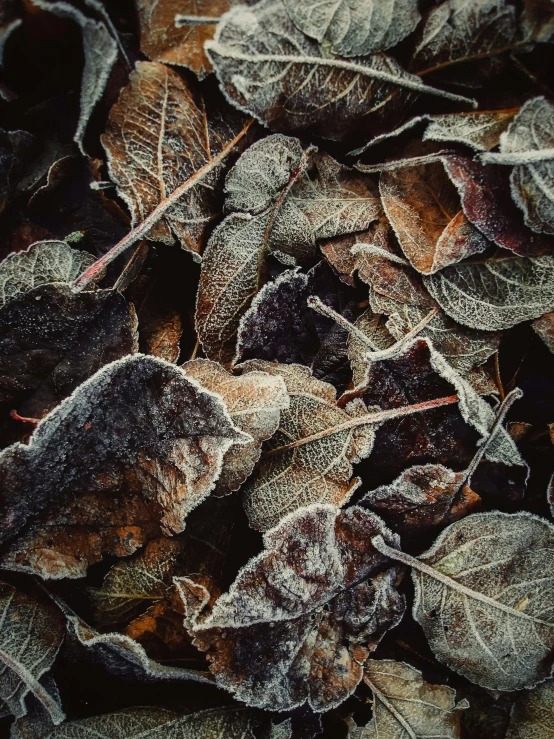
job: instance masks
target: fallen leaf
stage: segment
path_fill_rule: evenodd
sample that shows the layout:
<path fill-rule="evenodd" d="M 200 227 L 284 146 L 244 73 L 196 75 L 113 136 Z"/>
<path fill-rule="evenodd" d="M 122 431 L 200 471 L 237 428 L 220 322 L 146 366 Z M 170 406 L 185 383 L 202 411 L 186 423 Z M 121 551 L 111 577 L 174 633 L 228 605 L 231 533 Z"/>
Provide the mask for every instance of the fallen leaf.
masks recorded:
<path fill-rule="evenodd" d="M 424 680 L 421 673 L 408 664 L 391 660 L 369 660 L 366 664 L 364 672 L 364 681 L 373 692 L 373 717 L 359 739 L 415 739 L 435 736 L 444 739 L 459 739 L 461 711 L 465 710 L 469 704 L 464 700 L 456 704 L 454 690 L 446 686 L 430 684 Z"/>
<path fill-rule="evenodd" d="M 532 322 L 532 326 L 534 330 L 547 346 L 550 351 L 554 353 L 554 312 L 550 312 L 545 314 L 541 317 Z"/>
<path fill-rule="evenodd" d="M 163 203 L 167 204 L 162 216 L 147 233 L 148 238 L 170 245 L 177 241 L 198 259 L 202 251 L 207 229 L 217 215 L 215 190 L 222 173 L 221 156 L 240 131 L 241 125 L 238 116 L 228 115 L 224 118 L 214 112 L 196 88 L 167 66 L 152 62 L 138 62 L 116 104 L 112 107 L 106 131 L 101 140 L 107 153 L 110 174 L 117 186 L 119 194 L 131 209 L 133 227 L 141 223 Z M 175 199 L 175 192 L 187 181 L 195 182 L 182 197 Z"/>
<path fill-rule="evenodd" d="M 554 682 L 546 681 L 530 692 L 520 694 L 517 698 L 512 710 L 511 717 L 506 739 L 549 739 L 553 735 L 554 703 Z"/>
<path fill-rule="evenodd" d="M 9 411 L 16 408 L 22 416 L 40 419 L 104 365 L 137 351 L 136 320 L 133 307 L 117 291 L 105 291 L 74 293 L 68 286 L 61 284 L 40 284 L 40 277 L 27 277 L 40 286 L 17 294 L 0 309 L 0 404 Z M 14 258 L 15 274 L 9 290 L 13 292 L 19 278 L 19 287 L 27 287 L 17 275 L 28 252 L 23 252 L 18 263 Z"/>
<path fill-rule="evenodd" d="M 44 578 L 83 577 L 88 565 L 100 560 L 104 552 L 126 557 L 153 537 L 183 531 L 186 515 L 209 495 L 220 472 L 223 456 L 233 443 L 243 443 L 250 438 L 234 427 L 221 400 L 187 377 L 182 370 L 157 358 L 135 355 L 105 366 L 38 425 L 28 445 L 14 444 L 0 454 L 3 521 L 2 541 L 11 543 L 2 560 L 4 568 L 40 573 Z"/>
<path fill-rule="evenodd" d="M 192 631 L 196 645 L 207 653 L 211 669 L 218 683 L 248 705 L 279 711 L 289 710 L 306 702 L 317 712 L 339 704 L 353 692 L 362 678 L 364 661 L 388 630 L 399 622 L 405 609 L 404 598 L 394 588 L 401 574 L 397 567 L 387 568 L 387 560 L 375 553 L 370 544 L 371 536 L 380 531 L 390 543 L 397 542 L 378 518 L 356 507 L 340 512 L 334 506 L 314 505 L 292 514 L 264 536 L 265 550 L 242 568 L 228 593 L 220 597 L 206 620 L 197 622 Z"/>
<path fill-rule="evenodd" d="M 192 377 L 208 390 L 222 397 L 231 419 L 237 428 L 249 435 L 253 440 L 247 444 L 232 447 L 225 453 L 221 475 L 216 483 L 215 494 L 223 495 L 238 490 L 250 474 L 260 456 L 262 442 L 272 437 L 279 427 L 281 411 L 286 411 L 289 406 L 289 398 L 285 383 L 281 377 L 263 372 L 255 371 L 247 371 L 239 376 L 232 375 L 217 363 L 206 360 L 198 359 L 183 364 L 182 368 L 188 377 Z"/>
<path fill-rule="evenodd" d="M 550 675 L 554 656 L 554 624 L 548 617 L 554 579 L 545 568 L 554 548 L 554 526 L 545 520 L 526 512 L 507 514 L 496 511 L 472 515 L 453 524 L 440 534 L 431 549 L 417 559 L 396 551 L 376 538 L 372 540 L 378 550 L 398 561 L 412 566 L 416 597 L 413 614 L 424 630 L 429 645 L 439 660 L 477 684 L 492 690 L 518 690 L 532 687 Z"/>
<path fill-rule="evenodd" d="M 211 71 L 211 65 L 204 50 L 204 42 L 212 40 L 218 20 L 229 9 L 231 2 L 227 0 L 163 0 L 153 4 L 148 0 L 137 0 L 137 9 L 140 21 L 141 43 L 141 50 L 151 61 L 188 67 L 192 69 L 201 80 Z"/>
<path fill-rule="evenodd" d="M 497 331 L 540 316 L 554 309 L 554 257 L 546 255 L 537 257 L 503 257 L 472 263 L 449 266 L 437 274 L 424 276 L 424 284 L 432 296 L 446 313 L 457 322 L 471 328 L 490 331 Z"/>
<path fill-rule="evenodd" d="M 554 32 L 554 17 L 552 13 L 552 5 L 551 0 L 524 0 L 524 6 L 520 21 L 520 25 L 523 37 L 525 41 L 532 41 L 542 43 L 549 42 Z"/>
<path fill-rule="evenodd" d="M 0 662 L 2 666 L 0 673 L 0 699 L 6 703 L 10 711 L 16 718 L 24 716 L 26 712 L 25 699 L 30 692 L 36 697 L 48 712 L 52 721 L 57 725 L 66 719 L 63 711 L 56 700 L 39 681 L 51 668 L 63 640 L 65 630 L 63 617 L 50 602 L 32 597 L 5 582 L 0 582 L 0 621 L 2 625 L 0 640 Z"/>
<path fill-rule="evenodd" d="M 310 129 L 313 133 L 341 141 L 353 130 L 368 126 L 372 122 L 369 113 L 380 122 L 393 110 L 404 107 L 414 91 L 466 102 L 467 98 L 426 86 L 419 78 L 404 71 L 394 59 L 383 54 L 347 59 L 324 53 L 318 43 L 304 35 L 289 18 L 283 0 L 263 0 L 252 7 L 240 6 L 231 10 L 217 27 L 214 40 L 206 43 L 206 49 L 225 94 L 239 108 L 248 112 L 270 128 L 288 132 Z M 389 102 L 389 97 L 398 89 L 403 93 Z"/>
<path fill-rule="evenodd" d="M 328 44 L 333 54 L 349 57 L 364 56 L 393 47 L 413 31 L 420 19 L 416 0 L 386 0 L 377 4 L 372 0 L 342 0 L 332 3 L 320 3 L 315 0 L 305 0 L 302 4 L 289 0 L 284 0 L 284 4 L 290 17 L 299 30 L 323 45 Z"/>
<path fill-rule="evenodd" d="M 139 318 L 140 348 L 143 353 L 158 357 L 173 363 L 177 362 L 180 352 L 180 341 L 183 331 L 182 321 L 179 313 L 166 303 L 159 303 L 151 306 L 147 303 L 141 310 Z"/>

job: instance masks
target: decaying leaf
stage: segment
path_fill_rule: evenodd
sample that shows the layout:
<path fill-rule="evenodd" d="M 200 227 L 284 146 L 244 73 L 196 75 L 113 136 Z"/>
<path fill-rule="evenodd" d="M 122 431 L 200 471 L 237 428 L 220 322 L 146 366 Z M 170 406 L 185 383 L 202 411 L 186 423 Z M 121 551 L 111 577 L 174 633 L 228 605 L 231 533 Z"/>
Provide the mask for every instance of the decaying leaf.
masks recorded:
<path fill-rule="evenodd" d="M 63 721 L 65 716 L 57 701 L 40 682 L 41 677 L 51 668 L 64 637 L 65 630 L 63 617 L 51 603 L 34 598 L 6 583 L 0 581 L 0 622 L 2 626 L 0 637 L 0 699 L 6 703 L 11 713 L 18 718 L 26 714 L 25 698 L 30 692 L 36 697 L 48 712 L 52 721 L 57 724 Z"/>
<path fill-rule="evenodd" d="M 250 436 L 252 441 L 244 445 L 232 447 L 225 453 L 221 475 L 216 484 L 215 492 L 220 495 L 238 490 L 242 484 L 250 474 L 260 456 L 262 442 L 271 437 L 278 430 L 281 411 L 287 410 L 289 406 L 289 398 L 286 386 L 282 378 L 277 375 L 256 371 L 246 372 L 239 376 L 232 375 L 217 363 L 200 359 L 185 363 L 182 367 L 188 377 L 195 379 L 206 389 L 221 396 L 235 426 Z"/>
<path fill-rule="evenodd" d="M 423 277 L 425 286 L 447 315 L 459 323 L 475 329 L 495 331 L 511 327 L 518 323 L 538 317 L 554 309 L 554 257 L 546 255 L 538 257 L 502 257 L 473 263 L 453 265 L 436 274 Z"/>
<path fill-rule="evenodd" d="M 177 241 L 197 258 L 202 251 L 206 229 L 216 216 L 214 189 L 220 178 L 222 168 L 220 155 L 240 131 L 239 117 L 226 115 L 225 119 L 208 109 L 199 91 L 170 68 L 160 63 L 138 62 L 127 86 L 121 92 L 118 103 L 112 107 L 106 132 L 101 139 L 107 153 L 110 173 L 118 188 L 118 192 L 130 208 L 134 225 L 141 222 L 163 203 L 168 203 L 163 215 L 148 232 L 148 238 L 167 244 Z M 188 180 L 196 183 L 180 198 L 171 202 L 172 194 Z"/>
<path fill-rule="evenodd" d="M 382 119 L 389 111 L 391 94 L 398 90 L 403 93 L 395 96 L 391 104 L 397 108 L 404 105 L 414 91 L 467 102 L 465 98 L 426 86 L 419 78 L 404 71 L 394 59 L 383 54 L 347 59 L 326 54 L 317 42 L 304 35 L 290 19 L 282 0 L 263 0 L 251 7 L 240 6 L 231 10 L 218 26 L 214 40 L 205 45 L 224 92 L 234 105 L 248 112 L 273 129 L 290 132 L 308 129 L 327 138 L 344 139 L 353 128 L 367 127 L 373 118 Z M 303 2 L 295 7 L 302 9 L 307 5 Z M 380 9 L 383 2 L 374 6 Z"/>
<path fill-rule="evenodd" d="M 375 425 L 369 424 L 352 427 L 348 425 L 353 419 L 367 417 L 367 408 L 359 401 L 343 410 L 337 406 L 335 388 L 314 378 L 307 367 L 300 365 L 279 365 L 253 359 L 245 365 L 248 370 L 258 370 L 282 376 L 290 396 L 290 407 L 282 412 L 278 431 L 266 445 L 261 459 L 244 488 L 244 505 L 252 527 L 261 530 L 269 529 L 288 513 L 311 503 L 329 503 L 339 506 L 348 500 L 361 482 L 358 478 L 352 479 L 352 464 L 369 455 L 373 445 Z"/>
<path fill-rule="evenodd" d="M 375 539 L 374 544 L 381 552 L 412 566 L 416 598 L 413 610 L 414 617 L 421 625 L 431 648 L 438 659 L 473 682 L 493 690 L 516 690 L 532 687 L 550 675 L 554 658 L 554 623 L 550 615 L 554 584 L 554 576 L 549 566 L 554 555 L 554 525 L 527 512 L 512 514 L 491 512 L 472 515 L 449 526 L 437 539 L 431 549 L 417 559 L 393 550 Z"/>
<path fill-rule="evenodd" d="M 11 253 L 0 265 L 0 308 L 13 298 L 42 284 L 53 283 L 60 283 L 69 284 L 83 271 L 95 261 L 89 253 L 75 249 L 65 242 L 61 241 L 46 241 L 33 243 L 26 251 Z"/>
<path fill-rule="evenodd" d="M 420 19 L 416 0 L 385 0 L 379 3 L 372 0 L 339 0 L 339 2 L 319 2 L 315 0 L 305 0 L 301 3 L 290 0 L 284 0 L 284 4 L 291 19 L 302 32 L 321 43 L 329 45 L 333 54 L 349 57 L 362 56 L 385 50 L 395 45 L 412 32 Z"/>
<path fill-rule="evenodd" d="M 119 712 L 72 721 L 54 729 L 43 739 L 86 739 L 100 736 L 104 739 L 142 739 L 145 735 L 152 739 L 218 739 L 223 736 L 232 739 L 254 739 L 253 729 L 261 723 L 261 719 L 257 713 L 242 708 L 218 708 L 185 715 L 169 709 L 154 707 L 126 708 Z"/>
<path fill-rule="evenodd" d="M 45 284 L 14 296 L 0 311 L 0 403 L 6 410 L 17 409 L 22 417 L 41 418 L 104 365 L 137 351 L 135 314 L 122 295 L 115 291 L 105 291 L 74 293 L 69 286 L 61 284 Z M 12 284 L 15 290 L 16 279 L 23 286 L 24 281 L 16 276 Z M 21 265 L 28 252 L 22 254 Z M 21 271 L 16 264 L 16 273 Z"/>
<path fill-rule="evenodd" d="M 540 685 L 530 692 L 520 694 L 516 700 L 512 710 L 510 722 L 506 739 L 550 739 L 554 734 L 554 683 L 550 680 Z"/>
<path fill-rule="evenodd" d="M 51 12 L 60 17 L 69 19 L 75 22 L 81 27 L 85 60 L 82 78 L 81 93 L 81 105 L 80 116 L 74 138 L 82 153 L 85 154 L 83 142 L 88 122 L 95 106 L 102 96 L 113 66 L 117 60 L 118 52 L 118 44 L 104 23 L 88 17 L 69 2 L 40 0 L 31 0 L 33 4 L 42 9 Z"/>
<path fill-rule="evenodd" d="M 100 559 L 105 551 L 123 557 L 162 533 L 174 534 L 182 530 L 187 514 L 209 495 L 220 472 L 223 456 L 232 444 L 251 440 L 235 427 L 219 397 L 202 388 L 180 369 L 157 358 L 135 355 L 105 366 L 38 425 L 28 445 L 14 444 L 0 455 L 3 527 L 2 541 L 11 543 L 2 560 L 4 567 L 52 578 L 84 576 L 88 565 Z"/>
<path fill-rule="evenodd" d="M 141 40 L 141 50 L 151 61 L 190 67 L 201 80 L 211 71 L 211 65 L 204 51 L 204 43 L 213 38 L 217 21 L 229 8 L 230 0 L 163 0 L 153 3 L 148 0 L 137 0 L 137 8 L 140 20 Z"/>
<path fill-rule="evenodd" d="M 389 660 L 369 660 L 365 665 L 364 680 L 373 692 L 373 718 L 360 735 L 360 739 L 423 739 L 434 737 L 445 739 L 460 739 L 460 712 L 468 707 L 468 703 L 464 700 L 456 704 L 454 690 L 446 686 L 430 684 L 424 680 L 421 673 L 408 664 Z"/>
<path fill-rule="evenodd" d="M 292 514 L 264 536 L 265 550 L 243 567 L 228 593 L 220 597 L 209 616 L 192 628 L 196 645 L 206 652 L 217 682 L 249 705 L 280 711 L 307 703 L 316 711 L 322 711 L 341 702 L 352 693 L 362 678 L 364 661 L 375 648 L 386 631 L 398 623 L 404 611 L 404 598 L 394 589 L 401 573 L 397 567 L 387 568 L 387 560 L 373 550 L 369 539 L 378 531 L 391 543 L 397 541 L 378 518 L 356 507 L 340 512 L 334 506 L 314 505 Z"/>
<path fill-rule="evenodd" d="M 159 357 L 173 363 L 178 360 L 180 349 L 179 345 L 183 330 L 180 314 L 168 304 L 158 304 L 151 307 L 147 304 L 142 306 L 139 318 L 140 348 L 143 353 Z"/>

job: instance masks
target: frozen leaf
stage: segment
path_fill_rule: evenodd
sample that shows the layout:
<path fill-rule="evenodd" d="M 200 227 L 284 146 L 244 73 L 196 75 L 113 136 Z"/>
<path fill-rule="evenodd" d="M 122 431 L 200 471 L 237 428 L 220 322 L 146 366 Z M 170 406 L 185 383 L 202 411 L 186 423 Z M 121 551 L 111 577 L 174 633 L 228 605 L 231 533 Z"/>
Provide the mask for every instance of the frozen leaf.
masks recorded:
<path fill-rule="evenodd" d="M 541 317 L 533 321 L 532 327 L 538 335 L 543 341 L 552 353 L 554 353 L 554 312 L 550 312 L 545 314 Z"/>
<path fill-rule="evenodd" d="M 48 712 L 53 722 L 59 724 L 66 717 L 55 699 L 40 682 L 40 678 L 51 668 L 63 640 L 65 628 L 62 616 L 50 602 L 44 602 L 15 589 L 12 585 L 0 581 L 0 622 L 2 626 L 0 637 L 0 699 L 6 703 L 11 713 L 20 718 L 26 714 L 25 697 L 31 693 L 37 698 Z"/>
<path fill-rule="evenodd" d="M 333 54 L 349 57 L 362 56 L 385 50 L 395 45 L 412 32 L 420 19 L 416 0 L 382 0 L 378 3 L 373 0 L 346 0 L 319 2 L 315 0 L 305 0 L 301 3 L 290 0 L 284 0 L 284 4 L 291 19 L 302 32 L 321 43 L 329 45 Z"/>
<path fill-rule="evenodd" d="M 103 95 L 109 77 L 118 55 L 118 44 L 104 23 L 85 16 L 82 12 L 68 2 L 40 0 L 31 0 L 33 4 L 42 9 L 51 12 L 60 17 L 70 19 L 81 27 L 85 60 L 82 79 L 81 94 L 81 111 L 74 139 L 84 155 L 83 141 L 88 123 L 94 108 Z"/>
<path fill-rule="evenodd" d="M 320 45 L 300 32 L 289 18 L 282 0 L 263 0 L 251 7 L 240 6 L 231 10 L 218 26 L 214 41 L 207 42 L 206 48 L 224 92 L 234 105 L 248 112 L 270 128 L 290 132 L 308 129 L 327 138 L 343 140 L 354 129 L 372 124 L 370 113 L 380 121 L 389 114 L 391 106 L 403 107 L 414 91 L 467 102 L 465 98 L 426 86 L 419 78 L 404 71 L 394 59 L 383 54 L 347 59 L 326 54 Z M 397 90 L 400 94 L 388 99 Z M 298 8 L 306 7 L 303 2 Z"/>
<path fill-rule="evenodd" d="M 554 257 L 546 255 L 537 257 L 502 257 L 481 262 L 453 265 L 436 274 L 424 277 L 425 286 L 444 311 L 457 322 L 472 328 L 493 331 L 509 328 L 520 322 L 536 318 L 554 309 Z"/>
<path fill-rule="evenodd" d="M 471 223 L 492 242 L 521 256 L 533 256 L 552 251 L 554 244 L 554 240 L 551 236 L 538 234 L 525 225 L 521 214 L 510 196 L 510 186 L 507 168 L 486 164 L 461 156 L 444 156 L 442 161 L 449 176 L 459 193 L 464 214 Z"/>
<path fill-rule="evenodd" d="M 528 101 L 524 104 L 505 133 L 501 136 L 500 154 L 488 156 L 484 161 L 488 161 L 515 165 L 510 176 L 512 196 L 519 208 L 523 211 L 526 225 L 539 233 L 554 234 L 554 105 L 545 99 L 540 97 Z"/>
<path fill-rule="evenodd" d="M 160 0 L 154 4 L 148 0 L 137 0 L 137 8 L 140 20 L 141 42 L 141 50 L 151 61 L 190 67 L 201 80 L 211 71 L 211 65 L 204 51 L 204 43 L 213 38 L 216 25 L 220 18 L 229 8 L 230 4 L 229 0 Z"/>
<path fill-rule="evenodd" d="M 110 173 L 118 188 L 118 192 L 130 208 L 134 227 L 143 221 L 165 202 L 163 214 L 148 232 L 148 238 L 167 244 L 177 241 L 197 258 L 202 251 L 206 230 L 217 215 L 215 188 L 221 177 L 221 156 L 239 132 L 238 116 L 212 114 L 199 91 L 170 68 L 160 63 L 138 62 L 116 104 L 112 107 L 108 124 L 102 142 L 107 153 Z M 175 200 L 174 195 L 180 186 L 189 181 L 194 183 L 183 196 Z"/>
<path fill-rule="evenodd" d="M 38 425 L 28 445 L 16 444 L 2 451 L 0 487 L 2 492 L 3 540 L 11 543 L 3 559 L 3 566 L 52 578 L 84 576 L 88 565 L 99 560 L 105 552 L 125 557 L 152 538 L 183 531 L 186 515 L 209 495 L 220 472 L 223 456 L 233 443 L 243 443 L 251 438 L 234 427 L 220 398 L 200 387 L 180 369 L 157 358 L 135 355 L 105 366 Z"/>
<path fill-rule="evenodd" d="M 550 613 L 554 589 L 554 578 L 550 567 L 554 554 L 554 526 L 545 520 L 524 512 L 513 514 L 492 512 L 472 515 L 449 526 L 437 539 L 430 550 L 417 559 L 393 550 L 375 538 L 372 543 L 383 553 L 412 566 L 416 598 L 413 610 L 414 617 L 422 627 L 431 648 L 439 660 L 477 684 L 492 690 L 518 690 L 532 687 L 550 675 L 554 658 L 554 625 Z"/>
<path fill-rule="evenodd" d="M 0 404 L 9 410 L 16 408 L 23 417 L 41 418 L 104 365 L 136 351 L 136 319 L 133 309 L 121 294 L 115 291 L 75 293 L 64 284 L 45 284 L 14 296 L 0 311 Z M 15 265 L 14 275 L 23 273 L 14 257 L 11 263 Z M 29 252 L 23 252 L 20 258 L 19 265 L 23 263 Z M 11 286 L 15 289 L 16 276 Z M 19 284 L 25 284 L 21 278 Z"/>
<path fill-rule="evenodd" d="M 554 734 L 554 681 L 547 681 L 530 692 L 520 694 L 516 700 L 512 710 L 511 717 L 506 739 L 551 739 Z"/>
<path fill-rule="evenodd" d="M 238 490 L 242 484 L 250 474 L 260 456 L 262 442 L 270 438 L 279 427 L 280 413 L 289 408 L 289 399 L 286 387 L 282 378 L 276 375 L 257 371 L 246 372 L 239 376 L 232 375 L 217 363 L 207 360 L 199 359 L 185 363 L 182 368 L 188 376 L 196 380 L 206 389 L 221 396 L 235 426 L 250 436 L 252 441 L 244 445 L 231 447 L 224 456 L 222 471 L 215 488 L 216 494 L 225 494 Z"/>
<path fill-rule="evenodd" d="M 72 721 L 56 728 L 43 739 L 92 739 L 98 737 L 105 739 L 142 739 L 146 736 L 150 739 L 218 739 L 223 736 L 232 739 L 254 739 L 253 731 L 261 721 L 259 714 L 242 708 L 218 708 L 184 715 L 172 710 L 156 707 L 126 708 L 119 712 Z"/>
<path fill-rule="evenodd" d="M 445 739 L 460 739 L 460 712 L 468 707 L 467 701 L 455 702 L 456 693 L 453 689 L 446 686 L 430 684 L 423 679 L 421 672 L 405 663 L 388 660 L 368 660 L 364 673 L 364 681 L 373 692 L 373 717 L 363 733 L 364 739 L 424 739 L 434 737 Z"/>
<path fill-rule="evenodd" d="M 95 261 L 93 257 L 88 252 L 76 250 L 64 241 L 44 241 L 34 243 L 25 251 L 11 253 L 0 264 L 0 307 L 4 306 L 9 301 L 20 294 L 31 290 L 40 285 L 50 283 L 60 283 L 69 284 L 83 271 Z"/>
<path fill-rule="evenodd" d="M 197 646 L 206 652 L 218 684 L 231 691 L 237 699 L 258 707 L 279 711 L 288 710 L 308 702 L 314 711 L 322 711 L 337 705 L 351 695 L 362 678 L 364 661 L 388 630 L 398 623 L 404 612 L 404 598 L 394 589 L 401 573 L 397 567 L 388 568 L 388 561 L 373 550 L 369 540 L 379 531 L 389 543 L 397 542 L 377 517 L 356 507 L 340 512 L 334 506 L 314 505 L 292 514 L 264 536 L 265 550 L 242 568 L 228 593 L 220 597 L 207 619 L 199 621 L 192 631 Z"/>
<path fill-rule="evenodd" d="M 451 264 L 481 252 L 487 248 L 489 242 L 467 219 L 461 209 L 457 191 L 450 181 L 440 161 L 434 163 L 407 167 L 382 173 L 380 179 L 380 191 L 385 211 L 395 231 L 403 251 L 415 268 L 421 273 L 432 274 Z"/>

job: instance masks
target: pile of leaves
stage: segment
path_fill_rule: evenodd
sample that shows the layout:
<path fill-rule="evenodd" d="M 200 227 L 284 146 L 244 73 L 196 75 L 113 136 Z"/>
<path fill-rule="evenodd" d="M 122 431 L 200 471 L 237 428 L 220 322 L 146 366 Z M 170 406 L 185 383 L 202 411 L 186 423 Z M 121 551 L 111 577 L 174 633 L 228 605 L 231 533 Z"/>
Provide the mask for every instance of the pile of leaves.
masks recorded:
<path fill-rule="evenodd" d="M 0 4 L 0 489 L 0 733 L 12 739 L 107 737 L 310 739 L 318 737 L 361 739 L 543 739 L 554 731 L 554 3 L 549 0 L 47 0 L 3 0 Z"/>

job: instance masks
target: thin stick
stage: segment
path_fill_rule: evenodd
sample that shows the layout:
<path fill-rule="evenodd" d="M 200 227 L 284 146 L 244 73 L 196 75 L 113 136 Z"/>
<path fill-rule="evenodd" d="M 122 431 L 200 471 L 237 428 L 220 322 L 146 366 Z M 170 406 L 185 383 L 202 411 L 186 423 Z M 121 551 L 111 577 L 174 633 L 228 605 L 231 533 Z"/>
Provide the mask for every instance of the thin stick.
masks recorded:
<path fill-rule="evenodd" d="M 226 158 L 236 145 L 245 135 L 254 122 L 253 118 L 230 143 L 215 157 L 210 160 L 190 178 L 176 189 L 173 193 L 159 203 L 156 207 L 139 225 L 134 228 L 102 257 L 93 264 L 73 282 L 73 288 L 77 291 L 83 290 L 94 280 L 98 273 L 102 271 L 130 246 L 148 233 L 151 229 L 162 217 L 184 194 L 190 190 L 209 172 Z"/>
<path fill-rule="evenodd" d="M 506 394 L 502 383 L 500 371 L 499 358 L 499 353 L 497 350 L 494 355 L 495 374 L 496 384 L 499 392 L 500 400 L 504 401 Z"/>

